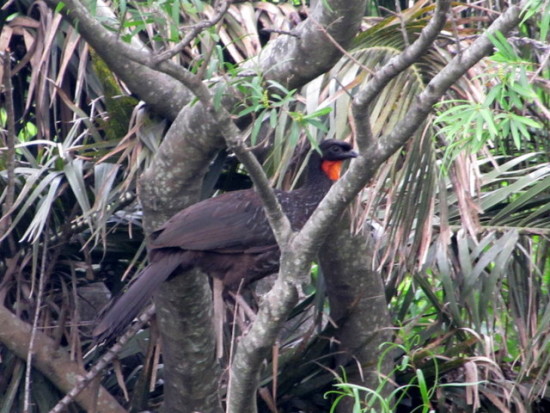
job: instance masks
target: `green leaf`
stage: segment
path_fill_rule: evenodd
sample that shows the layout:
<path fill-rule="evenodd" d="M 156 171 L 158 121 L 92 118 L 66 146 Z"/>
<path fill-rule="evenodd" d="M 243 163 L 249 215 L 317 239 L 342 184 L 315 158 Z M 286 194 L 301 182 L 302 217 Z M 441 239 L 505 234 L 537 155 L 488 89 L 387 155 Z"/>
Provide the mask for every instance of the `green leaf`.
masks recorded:
<path fill-rule="evenodd" d="M 127 8 L 127 4 L 126 0 L 119 0 L 119 10 L 121 15 L 124 16 L 126 14 Z"/>
<path fill-rule="evenodd" d="M 319 130 L 325 133 L 329 130 L 328 129 L 326 125 L 322 122 L 316 119 L 307 119 L 306 123 Z"/>
<path fill-rule="evenodd" d="M 264 116 L 263 117 L 263 114 L 258 116 L 253 125 L 251 133 L 251 142 L 254 146 L 257 142 L 257 138 L 262 125 Z"/>
<path fill-rule="evenodd" d="M 497 137 L 498 133 L 494 120 L 493 115 L 493 113 L 490 108 L 486 107 L 482 107 L 480 111 L 480 113 L 489 132 L 492 138 Z"/>
<path fill-rule="evenodd" d="M 60 13 L 65 7 L 66 6 L 64 2 L 63 1 L 59 1 L 56 6 L 55 9 L 55 13 Z"/>
<path fill-rule="evenodd" d="M 304 119 L 308 119 L 321 117 L 327 115 L 332 112 L 332 108 L 330 107 L 325 107 L 316 111 L 305 116 L 304 115 Z"/>
<path fill-rule="evenodd" d="M 278 112 L 275 110 L 271 110 L 270 113 L 270 127 L 274 129 L 277 125 L 278 119 Z"/>
<path fill-rule="evenodd" d="M 537 129 L 542 129 L 543 125 L 537 121 L 533 119 L 526 116 L 519 116 L 512 113 L 511 115 L 514 117 L 514 120 L 519 122 L 530 127 Z"/>
<path fill-rule="evenodd" d="M 510 130 L 512 135 L 513 141 L 517 149 L 521 148 L 521 138 L 518 129 L 517 122 L 516 122 L 512 120 L 510 123 Z"/>
<path fill-rule="evenodd" d="M 251 106 L 247 107 L 239 112 L 237 114 L 238 117 L 242 117 L 254 112 L 256 112 L 262 107 L 258 105 L 254 105 L 256 106 Z"/>
<path fill-rule="evenodd" d="M 492 222 L 499 223 L 503 223 L 503 219 L 504 220 L 520 210 L 523 206 L 537 198 L 538 196 L 546 193 L 550 188 L 550 175 L 548 175 L 541 180 L 533 182 L 535 185 L 528 189 L 512 202 L 510 203 L 497 214 L 492 220 Z"/>
<path fill-rule="evenodd" d="M 501 97 L 502 98 L 501 94 L 503 91 L 503 84 L 501 83 L 497 83 L 499 84 L 494 85 L 489 91 L 485 99 L 484 104 L 484 105 L 488 106 L 492 105 L 495 100 L 498 100 L 500 104 Z"/>
<path fill-rule="evenodd" d="M 488 33 L 489 39 L 497 49 L 502 57 L 504 58 L 504 61 L 510 62 L 514 62 L 520 60 L 512 46 L 508 41 L 506 37 L 499 31 L 492 34 Z"/>

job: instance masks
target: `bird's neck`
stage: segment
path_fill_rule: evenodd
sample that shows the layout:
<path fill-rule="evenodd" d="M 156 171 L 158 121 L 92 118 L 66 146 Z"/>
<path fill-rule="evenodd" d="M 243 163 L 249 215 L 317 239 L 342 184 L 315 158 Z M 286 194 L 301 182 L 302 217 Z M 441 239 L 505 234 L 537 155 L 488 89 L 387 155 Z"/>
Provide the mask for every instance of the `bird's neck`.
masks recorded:
<path fill-rule="evenodd" d="M 329 190 L 333 182 L 325 173 L 322 169 L 321 160 L 321 156 L 315 151 L 311 153 L 307 166 L 305 180 L 301 187 L 285 194 L 292 194 L 292 198 L 288 197 L 281 192 L 281 197 L 283 210 L 288 217 L 292 225 L 292 229 L 296 231 L 302 228 L 309 217 Z"/>
<path fill-rule="evenodd" d="M 317 187 L 321 186 L 325 187 L 330 187 L 334 180 L 338 179 L 338 177 L 331 175 L 329 170 L 323 167 L 322 162 L 321 156 L 318 152 L 314 150 L 311 154 L 308 162 L 307 173 L 304 185 L 306 187 L 313 186 Z"/>
<path fill-rule="evenodd" d="M 304 184 L 301 188 L 302 191 L 313 191 L 319 194 L 321 199 L 327 191 L 328 192 L 334 181 L 330 179 L 326 172 L 322 169 L 322 160 L 320 154 L 316 151 L 312 151 L 307 168 L 307 173 Z"/>

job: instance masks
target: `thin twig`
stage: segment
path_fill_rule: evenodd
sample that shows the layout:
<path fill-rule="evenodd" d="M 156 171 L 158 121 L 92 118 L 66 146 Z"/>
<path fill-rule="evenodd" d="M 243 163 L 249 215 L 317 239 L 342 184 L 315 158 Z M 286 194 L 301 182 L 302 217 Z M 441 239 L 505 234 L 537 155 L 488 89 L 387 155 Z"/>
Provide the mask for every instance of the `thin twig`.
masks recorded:
<path fill-rule="evenodd" d="M 99 375 L 105 368 L 117 355 L 122 349 L 124 345 L 142 329 L 143 325 L 148 322 L 155 313 L 155 307 L 152 305 L 138 317 L 138 319 L 102 357 L 98 361 L 85 375 L 81 377 L 76 386 L 70 391 L 51 409 L 49 413 L 62 413 L 67 408 L 69 404 L 75 400 L 76 396 L 90 384 L 95 377 Z"/>
<path fill-rule="evenodd" d="M 457 26 L 457 17 L 454 9 L 451 9 L 452 18 L 450 19 L 451 21 L 452 31 L 456 47 L 456 53 L 460 55 L 462 52 L 461 42 L 460 37 L 459 30 Z"/>
<path fill-rule="evenodd" d="M 35 311 L 27 355 L 26 366 L 25 381 L 24 402 L 23 411 L 27 413 L 31 411 L 30 401 L 31 385 L 32 357 L 33 359 L 34 346 L 37 332 L 45 285 L 48 245 L 48 225 L 46 225 L 46 229 L 44 233 L 44 240 L 42 248 L 42 254 L 40 266 L 39 283 L 36 300 Z"/>
<path fill-rule="evenodd" d="M 404 17 L 402 11 L 401 7 L 400 0 L 395 0 L 394 3 L 395 3 L 396 11 L 396 15 L 400 23 L 400 26 L 403 37 L 406 47 L 410 47 L 410 42 L 408 34 Z"/>
<path fill-rule="evenodd" d="M 535 235 L 550 236 L 550 229 L 543 228 L 537 227 L 526 227 L 506 226 L 502 226 L 480 225 L 477 229 L 477 233 L 484 233 L 493 231 L 496 232 L 505 232 L 514 230 L 520 235 L 534 236 Z M 465 228 L 461 225 L 449 225 L 448 227 L 453 233 L 460 230 Z"/>
<path fill-rule="evenodd" d="M 0 9 L 1 10 L 7 10 L 9 7 L 15 0 L 10 0 L 6 2 Z"/>
<path fill-rule="evenodd" d="M 65 0 L 66 8 L 61 11 L 68 14 L 73 21 L 78 21 L 79 26 L 104 37 L 112 49 L 116 49 L 120 54 L 135 62 L 164 73 L 178 80 L 193 93 L 208 111 L 226 142 L 228 148 L 232 150 L 248 171 L 257 191 L 263 202 L 267 217 L 279 245 L 283 245 L 291 232 L 290 224 L 279 203 L 259 162 L 246 148 L 242 134 L 233 121 L 230 114 L 223 106 L 214 107 L 211 92 L 203 80 L 169 59 L 157 63 L 148 51 L 138 49 L 117 39 L 116 35 L 106 30 L 99 22 L 92 18 L 85 7 L 76 0 Z"/>
<path fill-rule="evenodd" d="M 432 44 L 443 28 L 446 21 L 446 17 L 451 5 L 451 0 L 439 0 L 433 17 L 424 28 L 416 40 L 400 54 L 392 58 L 382 69 L 378 70 L 376 74 L 358 94 L 353 102 L 352 109 L 353 114 L 357 127 L 357 134 L 356 138 L 360 149 L 364 150 L 374 144 L 374 138 L 370 123 L 370 116 L 369 105 L 388 83 L 405 69 L 413 64 Z"/>
<path fill-rule="evenodd" d="M 5 107 L 7 118 L 6 145 L 7 149 L 6 154 L 7 183 L 6 188 L 6 196 L 2 208 L 3 216 L 0 217 L 0 234 L 6 233 L 11 221 L 11 213 L 9 212 L 12 208 L 15 198 L 15 144 L 16 140 L 15 123 L 15 111 L 13 101 L 13 86 L 11 80 L 11 58 L 10 54 L 7 50 L 0 53 L 0 58 L 2 61 L 4 75 L 2 81 L 4 87 L 5 101 Z"/>
<path fill-rule="evenodd" d="M 153 58 L 153 64 L 157 64 L 163 61 L 170 59 L 182 51 L 186 47 L 204 30 L 217 24 L 223 17 L 226 13 L 230 5 L 230 1 L 221 1 L 221 4 L 215 4 L 214 8 L 220 7 L 218 11 L 211 19 L 203 21 L 191 26 L 190 30 L 184 38 L 177 44 L 169 50 L 156 54 Z"/>
<path fill-rule="evenodd" d="M 328 33 L 327 29 L 324 27 L 311 16 L 308 17 L 315 25 L 326 37 L 329 41 L 331 43 L 345 56 L 356 64 L 363 70 L 372 75 L 374 74 L 374 71 L 370 68 L 366 66 L 359 61 L 344 48 L 338 43 L 330 33 Z"/>
<path fill-rule="evenodd" d="M 269 34 L 273 33 L 290 36 L 297 38 L 299 38 L 301 37 L 297 34 L 293 32 L 285 30 L 277 29 L 264 28 L 260 30 L 262 33 Z"/>
<path fill-rule="evenodd" d="M 203 56 L 203 61 L 196 75 L 202 79 L 203 79 L 214 50 L 216 46 L 216 42 L 210 42 L 209 46 L 206 52 Z M 221 23 L 218 23 L 216 29 L 217 34 L 220 31 Z M 230 2 L 226 2 L 227 6 Z"/>

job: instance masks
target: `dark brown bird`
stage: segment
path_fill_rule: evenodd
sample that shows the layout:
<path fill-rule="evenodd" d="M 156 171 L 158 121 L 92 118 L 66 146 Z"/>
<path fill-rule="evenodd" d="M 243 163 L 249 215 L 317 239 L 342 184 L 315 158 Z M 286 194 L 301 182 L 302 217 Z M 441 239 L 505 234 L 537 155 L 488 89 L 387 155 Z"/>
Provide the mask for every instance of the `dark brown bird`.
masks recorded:
<path fill-rule="evenodd" d="M 280 252 L 273 233 L 265 215 L 261 199 L 253 189 L 248 189 L 226 193 L 197 203 L 179 212 L 152 234 L 148 247 L 150 263 L 129 287 L 127 291 L 112 302 L 93 331 L 93 335 L 98 341 L 119 334 L 139 314 L 158 286 L 177 270 L 182 271 L 197 267 L 210 276 L 221 280 L 226 288 L 237 288 L 278 271 Z M 300 230 L 330 188 L 333 182 L 338 179 L 343 161 L 357 156 L 348 143 L 334 140 L 325 140 L 320 145 L 321 153 L 313 151 L 308 162 L 305 184 L 301 188 L 288 192 L 276 190 L 276 195 L 294 230 Z"/>

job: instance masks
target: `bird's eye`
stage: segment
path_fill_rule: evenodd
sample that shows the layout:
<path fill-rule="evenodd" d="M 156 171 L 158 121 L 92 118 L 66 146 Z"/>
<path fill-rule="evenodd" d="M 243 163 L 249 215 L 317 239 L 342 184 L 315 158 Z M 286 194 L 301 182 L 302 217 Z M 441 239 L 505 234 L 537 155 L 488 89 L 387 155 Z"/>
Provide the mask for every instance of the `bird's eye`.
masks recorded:
<path fill-rule="evenodd" d="M 333 152 L 341 152 L 342 150 L 342 148 L 338 146 L 333 147 Z"/>

